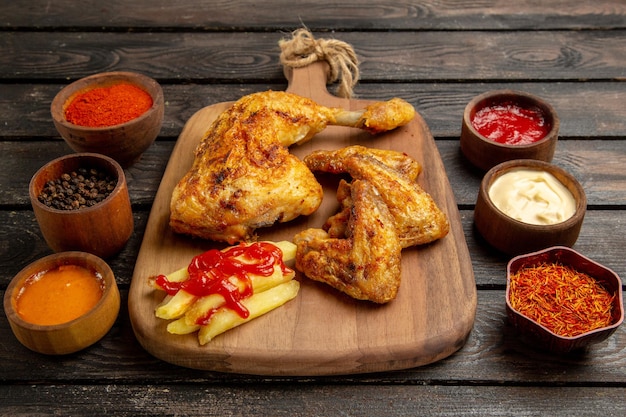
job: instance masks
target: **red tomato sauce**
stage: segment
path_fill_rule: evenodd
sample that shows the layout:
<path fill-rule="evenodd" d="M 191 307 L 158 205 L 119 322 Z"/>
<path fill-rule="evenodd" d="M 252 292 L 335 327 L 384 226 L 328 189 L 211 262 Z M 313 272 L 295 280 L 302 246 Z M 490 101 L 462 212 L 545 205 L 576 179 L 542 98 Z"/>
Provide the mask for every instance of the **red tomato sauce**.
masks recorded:
<path fill-rule="evenodd" d="M 551 128 L 550 124 L 546 122 L 543 114 L 539 108 L 533 107 L 522 107 L 512 102 L 504 102 L 484 107 L 477 111 L 472 120 L 472 125 L 479 133 L 487 138 L 499 143 L 515 145 L 524 145 L 533 143 L 545 137 Z"/>
<path fill-rule="evenodd" d="M 249 317 L 249 311 L 240 302 L 253 294 L 252 284 L 248 274 L 253 274 L 265 277 L 271 276 L 274 272 L 275 265 L 279 265 L 284 275 L 290 273 L 291 269 L 286 266 L 282 259 L 282 251 L 276 246 L 266 242 L 257 242 L 249 245 L 241 244 L 223 251 L 212 249 L 193 258 L 188 268 L 189 279 L 181 282 L 170 282 L 165 275 L 159 275 L 156 279 L 156 283 L 170 295 L 175 295 L 180 289 L 198 297 L 219 294 L 225 299 L 225 306 L 237 312 L 241 317 L 245 318 Z M 207 324 L 214 311 L 208 313 L 206 317 L 201 318 L 197 324 Z M 234 276 L 243 286 L 234 285 L 230 280 Z"/>

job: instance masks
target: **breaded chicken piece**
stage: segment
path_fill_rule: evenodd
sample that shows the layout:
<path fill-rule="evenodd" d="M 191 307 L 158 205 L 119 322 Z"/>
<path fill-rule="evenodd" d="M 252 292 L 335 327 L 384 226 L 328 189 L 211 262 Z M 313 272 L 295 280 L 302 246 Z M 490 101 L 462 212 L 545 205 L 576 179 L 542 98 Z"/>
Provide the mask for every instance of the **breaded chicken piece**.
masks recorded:
<path fill-rule="evenodd" d="M 426 244 L 446 236 L 449 231 L 449 223 L 446 216 L 427 192 L 423 190 L 415 180 L 419 171 L 414 167 L 417 162 L 401 152 L 375 150 L 358 146 L 334 151 L 315 151 L 303 159 L 311 170 L 335 173 L 348 173 L 354 179 L 367 180 L 378 190 L 394 219 L 400 240 L 403 248 L 415 245 Z M 351 188 L 350 184 L 344 181 L 340 184 L 337 195 L 343 210 L 328 220 L 325 229 L 331 231 L 331 235 L 336 236 L 342 234 L 342 225 L 353 202 L 349 200 L 350 194 L 346 188 Z"/>
<path fill-rule="evenodd" d="M 387 303 L 395 298 L 401 282 L 401 247 L 396 230 L 394 220 L 386 205 L 375 187 L 367 181 L 354 180 L 350 188 L 351 192 L 352 208 L 346 229 L 346 236 L 342 238 L 332 237 L 322 229 L 308 229 L 296 235 L 293 240 L 297 247 L 296 256 L 296 268 L 312 280 L 323 282 L 356 299 L 367 300 L 377 303 Z"/>
<path fill-rule="evenodd" d="M 290 145 L 307 141 L 330 124 L 363 128 L 373 133 L 388 130 L 407 123 L 414 117 L 415 111 L 411 105 L 399 99 L 373 104 L 358 112 L 320 106 L 311 100 L 291 93 L 267 91 L 242 97 L 216 119 L 196 149 L 193 165 L 175 187 L 170 204 L 170 225 L 174 232 L 233 244 L 256 240 L 255 229 L 279 222 L 287 222 L 301 215 L 309 215 L 319 207 L 322 199 L 322 188 L 306 165 L 287 151 Z"/>

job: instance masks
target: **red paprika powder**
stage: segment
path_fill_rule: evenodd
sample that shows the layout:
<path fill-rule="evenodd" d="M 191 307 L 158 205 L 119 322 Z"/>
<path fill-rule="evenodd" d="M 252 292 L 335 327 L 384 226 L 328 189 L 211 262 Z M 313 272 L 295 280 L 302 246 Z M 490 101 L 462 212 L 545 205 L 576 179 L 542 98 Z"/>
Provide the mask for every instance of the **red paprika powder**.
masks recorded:
<path fill-rule="evenodd" d="M 79 94 L 72 100 L 65 110 L 66 121 L 77 125 L 89 127 L 100 127 L 111 126 L 127 122 L 138 117 L 149 109 L 153 103 L 151 96 L 142 89 L 129 83 L 120 83 L 105 87 L 98 87 Z"/>

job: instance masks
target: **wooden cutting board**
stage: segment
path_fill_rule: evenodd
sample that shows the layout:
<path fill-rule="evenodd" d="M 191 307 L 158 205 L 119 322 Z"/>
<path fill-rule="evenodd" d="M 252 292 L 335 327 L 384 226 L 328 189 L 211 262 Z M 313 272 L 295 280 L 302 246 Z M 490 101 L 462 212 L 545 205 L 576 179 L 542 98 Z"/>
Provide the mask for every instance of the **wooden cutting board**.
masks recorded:
<path fill-rule="evenodd" d="M 164 361 L 190 368 L 244 374 L 309 376 L 366 373 L 410 368 L 431 363 L 449 356 L 463 346 L 473 326 L 476 306 L 476 291 L 473 271 L 456 203 L 435 143 L 424 120 L 418 115 L 409 125 L 379 136 L 372 136 L 353 128 L 329 127 L 306 144 L 293 146 L 291 151 L 301 157 L 316 149 L 334 149 L 354 144 L 404 151 L 424 165 L 418 181 L 449 217 L 451 229 L 447 237 L 430 245 L 404 249 L 402 255 L 402 284 L 396 299 L 383 306 L 352 299 L 323 284 L 311 281 L 299 273 L 296 278 L 301 282 L 300 294 L 295 299 L 268 314 L 217 337 L 205 346 L 199 346 L 196 334 L 182 336 L 167 334 L 165 320 L 155 318 L 154 311 L 163 298 L 163 293 L 152 289 L 147 282 L 149 276 L 169 273 L 187 266 L 192 257 L 207 249 L 224 245 L 176 235 L 168 227 L 170 198 L 174 186 L 193 163 L 193 151 L 212 122 L 231 103 L 219 103 L 199 110 L 186 124 L 174 149 L 155 199 L 135 268 L 129 295 L 129 313 L 137 339 L 148 352 Z M 289 81 L 288 91 L 311 98 L 323 105 L 356 109 L 366 106 L 366 101 L 342 99 L 329 94 L 326 88 L 326 64 L 318 63 L 305 68 L 285 72 Z M 308 227 L 320 227 L 338 208 L 335 196 L 337 181 L 328 175 L 321 178 L 325 191 L 323 203 L 314 215 L 258 231 L 261 240 L 291 240 L 296 233 Z"/>

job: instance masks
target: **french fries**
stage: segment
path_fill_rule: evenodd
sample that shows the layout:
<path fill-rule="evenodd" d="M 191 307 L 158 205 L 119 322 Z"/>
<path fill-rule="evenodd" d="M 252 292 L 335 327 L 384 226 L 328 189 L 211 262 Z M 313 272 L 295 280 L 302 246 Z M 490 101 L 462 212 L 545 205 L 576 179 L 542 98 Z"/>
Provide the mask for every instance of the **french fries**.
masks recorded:
<path fill-rule="evenodd" d="M 265 265 L 263 272 L 254 273 L 258 260 L 233 251 L 242 246 L 227 248 L 222 251 L 229 265 L 241 266 L 241 272 L 225 273 L 217 266 L 215 276 L 220 276 L 223 282 L 217 283 L 223 288 L 228 288 L 228 292 L 221 291 L 193 294 L 199 290 L 190 281 L 189 271 L 191 267 L 183 268 L 165 276 L 165 284 L 157 282 L 159 278 L 153 277 L 152 284 L 157 288 L 166 289 L 160 286 L 178 288 L 172 295 L 166 295 L 163 302 L 156 308 L 155 314 L 159 319 L 172 320 L 167 327 L 167 332 L 174 334 L 187 334 L 198 332 L 199 344 L 204 345 L 220 334 L 260 316 L 284 304 L 297 296 L 299 289 L 299 282 L 294 280 L 295 272 L 283 264 L 295 258 L 296 247 L 292 242 L 282 241 L 274 243 L 264 242 L 259 243 L 265 245 L 269 244 L 279 248 L 282 254 L 282 259 L 275 260 L 273 265 Z M 254 244 L 243 245 L 249 249 Z M 217 281 L 209 281 L 213 284 Z"/>

